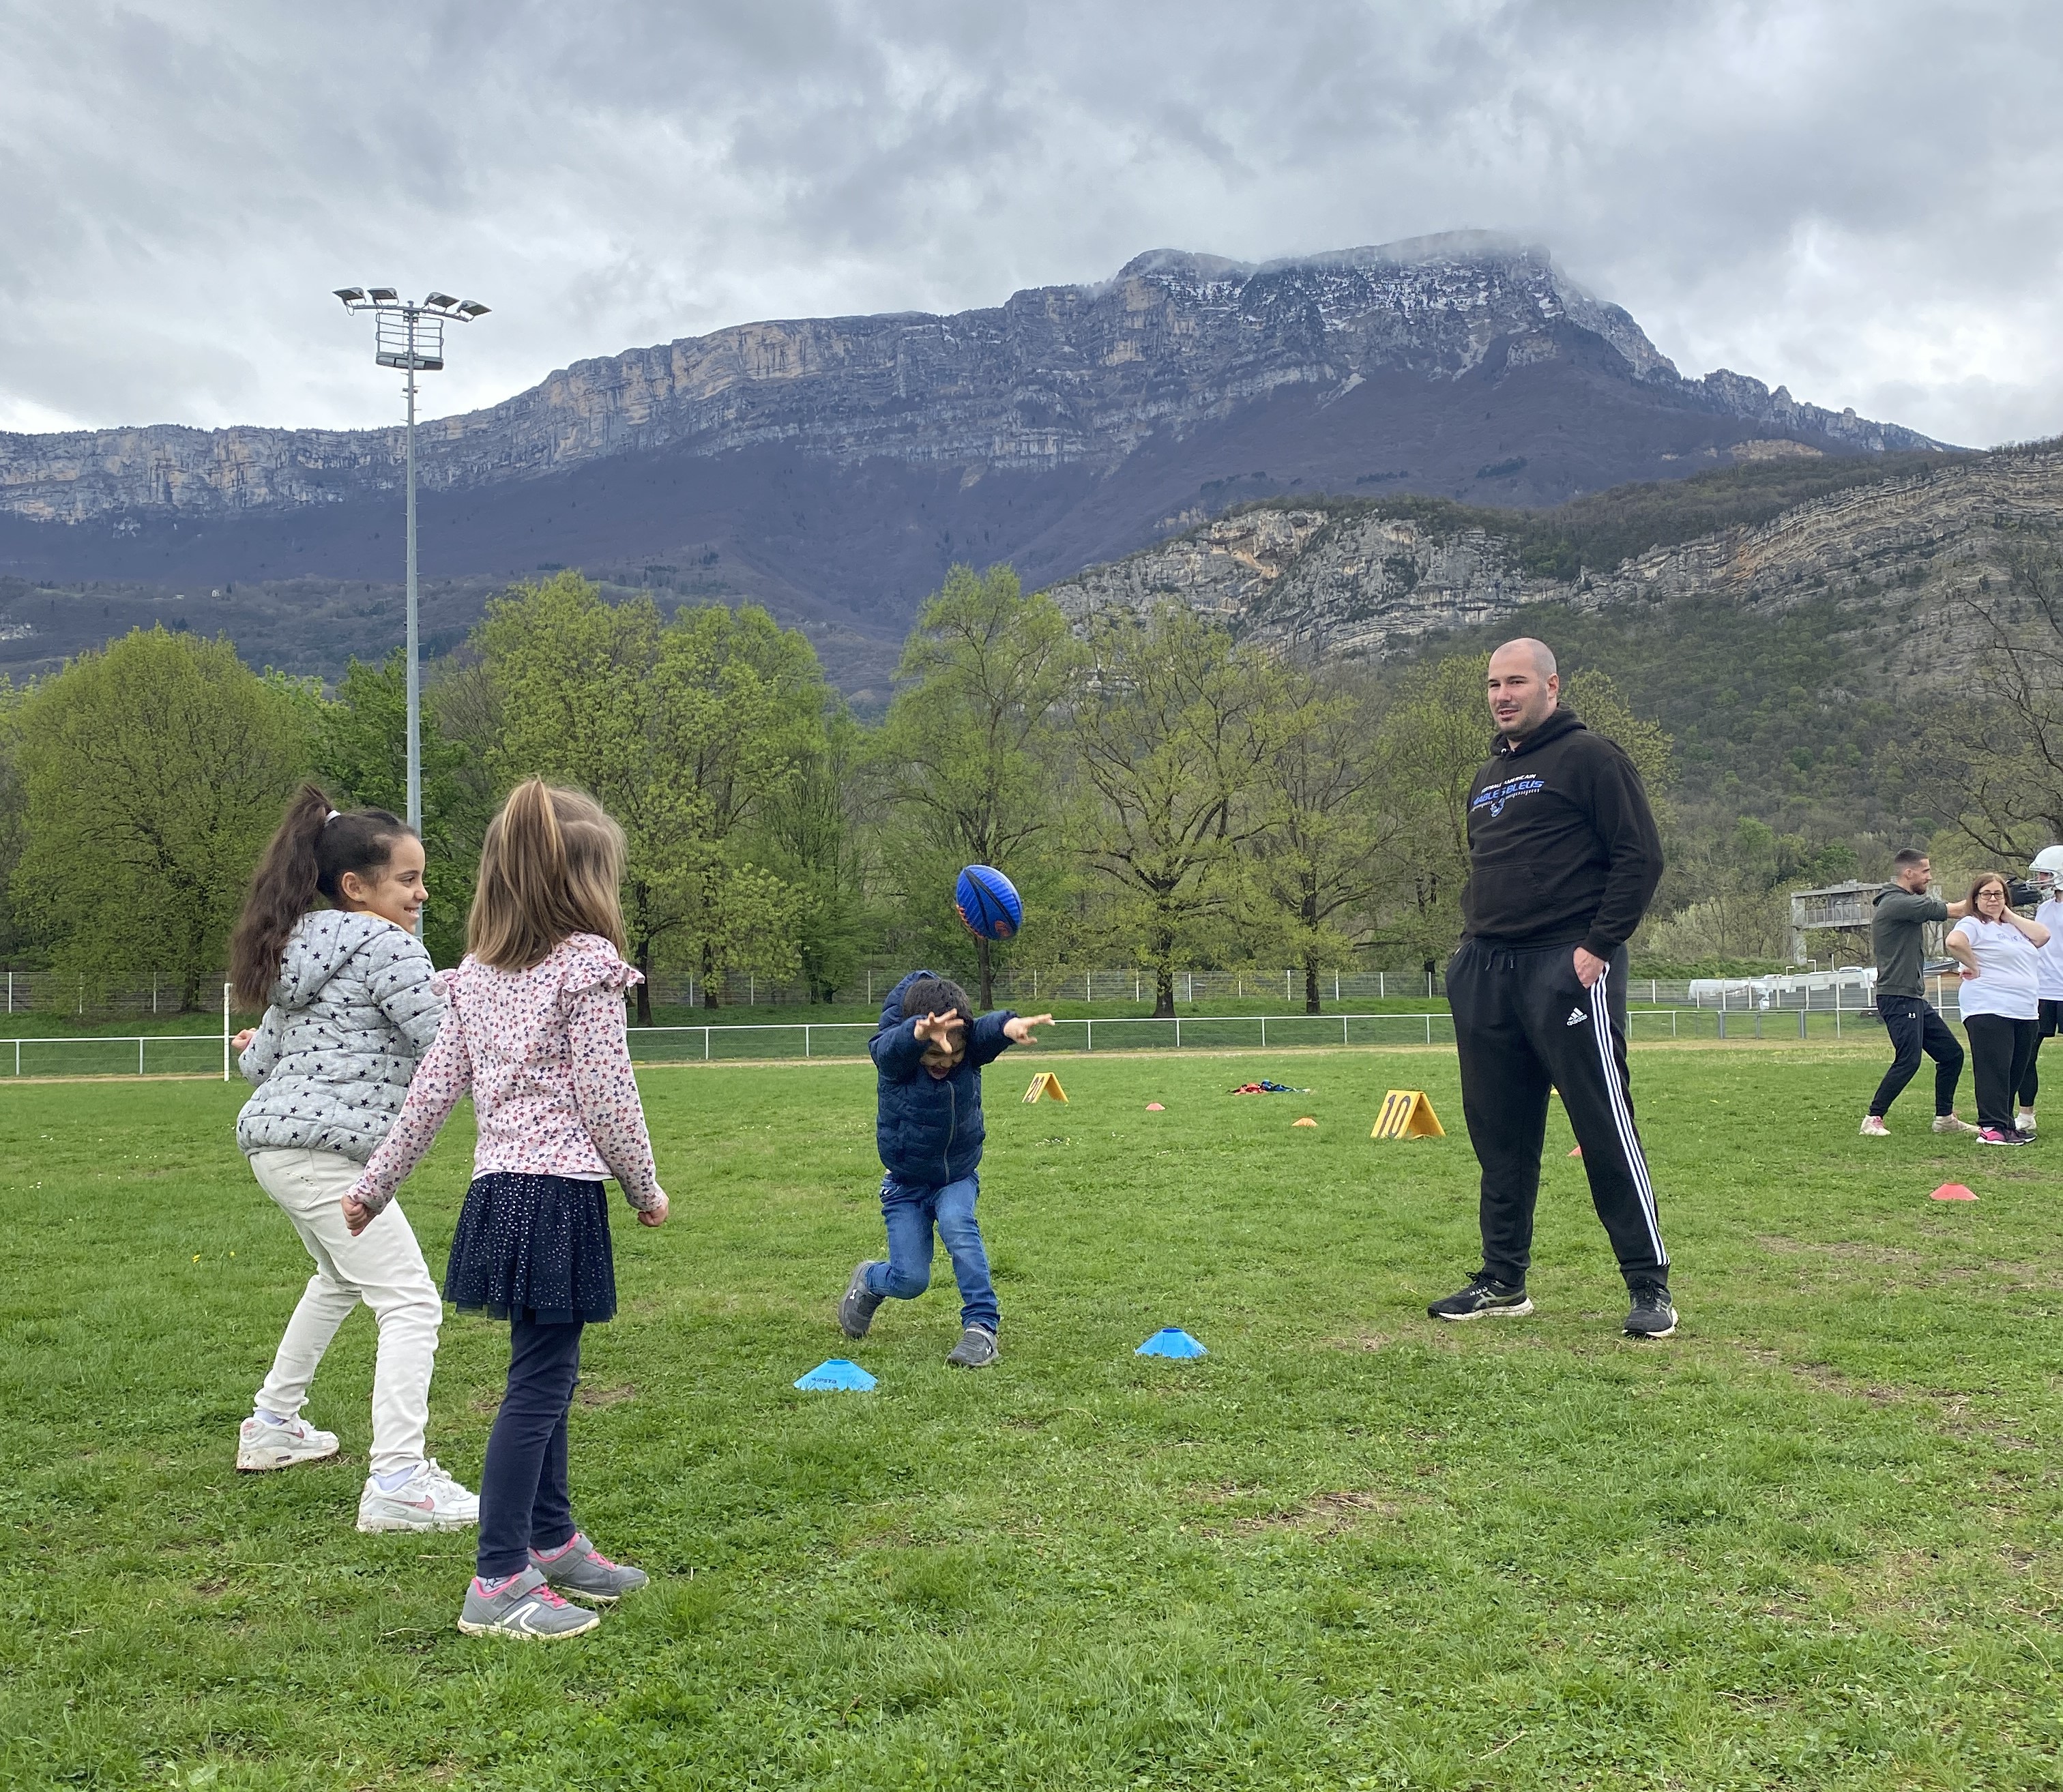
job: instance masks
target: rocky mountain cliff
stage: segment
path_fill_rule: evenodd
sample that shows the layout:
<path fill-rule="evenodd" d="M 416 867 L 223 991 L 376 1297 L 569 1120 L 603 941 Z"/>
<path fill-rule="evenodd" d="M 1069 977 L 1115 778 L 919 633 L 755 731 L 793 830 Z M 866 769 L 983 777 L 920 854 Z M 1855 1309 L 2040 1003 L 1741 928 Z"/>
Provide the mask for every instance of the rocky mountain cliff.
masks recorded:
<path fill-rule="evenodd" d="M 1570 283 L 1544 250 L 1467 232 L 1256 266 L 1168 250 L 1140 255 L 1106 283 L 1020 291 L 999 307 L 941 317 L 919 314 L 758 323 L 573 366 L 501 404 L 420 427 L 419 481 L 443 489 L 569 469 L 597 460 L 689 444 L 701 456 L 770 445 L 802 448 L 851 466 L 872 457 L 969 469 L 1037 471 L 1080 464 L 1107 473 L 1159 432 L 1184 432 L 1287 387 L 1337 400 L 1385 370 L 1449 382 L 1581 354 L 1586 338 L 1606 347 L 1625 377 L 1693 413 L 1812 436 L 1860 452 L 1932 445 L 1912 431 L 1825 411 L 1726 370 L 1685 381 L 1627 313 Z M 391 488 L 400 474 L 401 432 L 150 428 L 0 437 L 0 508 L 26 518 L 74 523 L 126 510 L 166 509 L 195 516 L 336 502 L 356 490 Z"/>
<path fill-rule="evenodd" d="M 1082 621 L 1110 608 L 1140 611 L 1171 600 L 1223 620 L 1240 633 L 1315 658 L 1385 657 L 1411 652 L 1426 635 L 1494 623 L 1529 605 L 1562 604 L 1583 611 L 1718 597 L 1747 609 L 1780 610 L 1806 597 L 1870 601 L 1872 617 L 1920 641 L 1932 674 L 1953 672 L 1958 646 L 1951 601 L 1957 589 L 2003 574 L 2009 555 L 2033 539 L 2063 540 L 2063 446 L 2050 444 L 1957 458 L 1814 499 L 1762 522 L 1735 526 L 1559 577 L 1527 569 L 1527 518 L 1486 516 L 1455 507 L 1332 500 L 1254 505 L 1051 588 L 1064 609 Z"/>
<path fill-rule="evenodd" d="M 918 604 L 954 561 L 1013 562 L 1029 584 L 1063 579 L 1260 498 L 1424 493 L 1480 505 L 1550 506 L 1624 483 L 1787 456 L 1854 460 L 1935 446 L 1912 431 L 1824 409 L 1724 370 L 1685 380 L 1624 311 L 1580 290 L 1537 247 L 1467 233 L 1253 266 L 1172 251 L 1140 255 L 1108 282 L 1021 291 L 992 310 L 754 323 L 573 366 L 498 406 L 422 426 L 421 559 L 432 641 L 457 640 L 497 585 L 566 565 L 673 602 L 754 600 L 814 632 L 834 673 L 856 695 L 875 694 Z M 326 673 L 391 641 L 400 571 L 400 432 L 151 428 L 0 437 L 0 670 L 45 668 L 125 621 L 178 614 L 287 670 Z"/>

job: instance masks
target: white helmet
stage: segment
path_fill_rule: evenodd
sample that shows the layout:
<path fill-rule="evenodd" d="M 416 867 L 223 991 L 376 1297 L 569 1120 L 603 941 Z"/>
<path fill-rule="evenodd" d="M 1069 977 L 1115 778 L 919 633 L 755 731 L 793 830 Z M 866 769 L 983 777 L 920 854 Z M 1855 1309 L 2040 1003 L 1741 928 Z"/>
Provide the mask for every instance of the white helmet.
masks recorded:
<path fill-rule="evenodd" d="M 2030 867 L 2033 882 L 2044 896 L 2053 896 L 2063 885 L 2063 843 L 2043 849 L 2033 858 Z"/>

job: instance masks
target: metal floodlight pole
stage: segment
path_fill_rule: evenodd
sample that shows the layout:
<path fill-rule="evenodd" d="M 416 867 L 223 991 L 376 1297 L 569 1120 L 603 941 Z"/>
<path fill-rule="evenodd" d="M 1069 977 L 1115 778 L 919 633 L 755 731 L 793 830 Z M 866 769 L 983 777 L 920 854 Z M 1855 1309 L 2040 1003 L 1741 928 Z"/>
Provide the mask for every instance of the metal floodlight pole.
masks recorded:
<path fill-rule="evenodd" d="M 348 311 L 376 314 L 376 362 L 404 372 L 405 404 L 406 811 L 408 825 L 420 834 L 422 830 L 419 625 L 416 524 L 416 419 L 418 372 L 443 369 L 443 327 L 447 321 L 468 323 L 489 313 L 488 306 L 432 291 L 420 303 L 400 299 L 394 288 L 352 287 L 336 291 Z"/>

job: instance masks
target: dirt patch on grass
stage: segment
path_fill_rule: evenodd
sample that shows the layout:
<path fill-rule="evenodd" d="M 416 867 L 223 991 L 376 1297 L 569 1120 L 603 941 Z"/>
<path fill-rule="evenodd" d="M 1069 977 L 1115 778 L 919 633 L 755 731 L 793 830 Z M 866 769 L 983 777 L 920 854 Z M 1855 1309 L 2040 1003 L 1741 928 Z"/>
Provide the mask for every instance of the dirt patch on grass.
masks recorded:
<path fill-rule="evenodd" d="M 1229 1528 L 1235 1533 L 1246 1535 L 1294 1532 L 1328 1536 L 1373 1519 L 1397 1517 L 1403 1509 L 1397 1501 L 1369 1490 L 1337 1489 L 1320 1493 L 1294 1504 L 1233 1517 Z M 1225 1505 L 1265 1497 L 1265 1489 L 1230 1483 L 1189 1489 L 1190 1496 L 1208 1505 Z M 1206 1534 L 1217 1534 L 1214 1527 L 1206 1527 Z"/>
<path fill-rule="evenodd" d="M 638 1392 L 633 1384 L 625 1383 L 609 1387 L 590 1387 L 584 1384 L 578 1388 L 576 1396 L 578 1404 L 589 1408 L 607 1408 L 634 1400 Z"/>

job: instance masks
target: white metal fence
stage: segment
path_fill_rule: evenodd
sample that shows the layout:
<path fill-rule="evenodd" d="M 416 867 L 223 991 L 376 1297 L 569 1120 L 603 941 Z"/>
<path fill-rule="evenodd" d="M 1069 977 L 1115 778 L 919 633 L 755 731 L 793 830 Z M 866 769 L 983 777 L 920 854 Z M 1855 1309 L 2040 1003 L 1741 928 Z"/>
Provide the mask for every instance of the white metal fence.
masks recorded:
<path fill-rule="evenodd" d="M 178 986 L 168 978 L 154 978 L 147 986 L 115 992 L 95 989 L 81 978 L 44 970 L 0 971 L 0 1012 L 62 1015 L 74 1019 L 179 1013 Z M 1773 978 L 1691 980 L 1632 978 L 1627 992 L 1634 1001 L 1695 1006 L 1855 1009 L 1868 1005 L 1868 990 L 1856 987 L 1779 988 L 1797 979 Z M 997 1002 L 1015 1005 L 1073 1002 L 1151 1003 L 1156 994 L 1153 972 L 1138 967 L 1007 970 L 992 979 Z M 1287 1006 L 1303 1001 L 1306 986 L 1301 970 L 1180 970 L 1175 977 L 1177 1003 L 1280 1001 Z M 1327 1003 L 1434 1000 L 1445 996 L 1444 978 L 1438 970 L 1328 971 L 1318 981 L 1320 998 Z M 726 975 L 719 986 L 722 1008 L 810 1006 L 810 992 L 800 985 L 770 985 L 748 974 Z M 661 1007 L 699 1006 L 706 992 L 699 978 L 662 972 L 650 978 L 650 1000 Z M 875 1003 L 907 970 L 886 967 L 855 972 L 851 987 L 838 991 L 840 1000 Z M 944 970 L 971 987 L 976 979 L 972 967 L 946 966 Z M 1936 979 L 1936 1005 L 1943 1006 L 1941 980 Z M 1946 999 L 1952 1006 L 1955 986 L 1948 982 Z"/>
<path fill-rule="evenodd" d="M 1453 1018 L 1446 1010 L 1411 1012 L 1088 1018 L 1057 1021 L 1041 1042 L 1048 1049 L 1074 1053 L 1163 1049 L 1259 1050 L 1314 1046 L 1366 1047 L 1452 1044 Z M 199 1074 L 233 1075 L 231 1019 L 226 992 L 221 1031 L 207 1034 L 0 1039 L 0 1075 L 18 1078 Z M 628 1036 L 633 1060 L 649 1063 L 781 1059 L 854 1059 L 865 1057 L 872 1023 L 786 1022 L 632 1028 Z M 1874 1010 L 1825 1007 L 1630 1006 L 1630 1036 L 1638 1043 L 1659 1039 L 1840 1039 L 1879 1024 Z"/>

